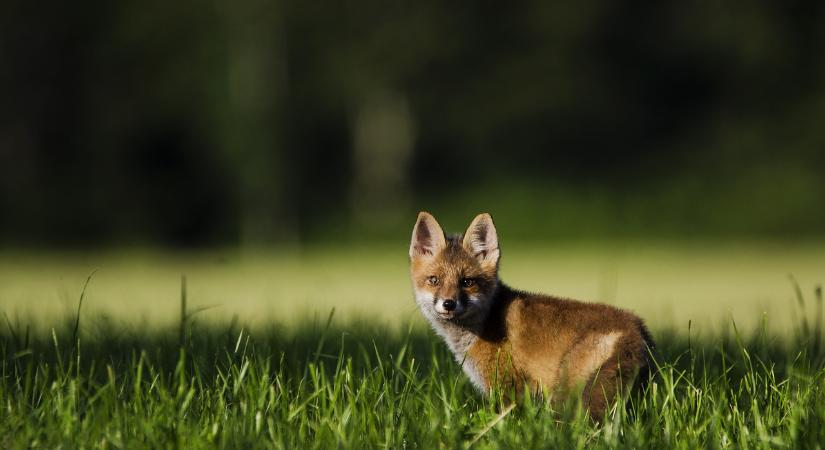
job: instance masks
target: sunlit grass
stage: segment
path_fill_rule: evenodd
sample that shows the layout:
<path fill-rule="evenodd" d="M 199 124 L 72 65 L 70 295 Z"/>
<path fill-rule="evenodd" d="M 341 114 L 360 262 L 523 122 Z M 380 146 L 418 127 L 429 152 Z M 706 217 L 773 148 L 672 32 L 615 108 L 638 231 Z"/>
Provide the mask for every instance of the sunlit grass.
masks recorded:
<path fill-rule="evenodd" d="M 72 321 L 45 334 L 29 335 L 14 325 L 0 331 L 0 409 L 0 445 L 4 448 L 84 447 L 89 448 L 375 448 L 738 448 L 811 447 L 825 439 L 825 374 L 820 325 L 814 324 L 782 338 L 763 333 L 744 334 L 733 331 L 699 338 L 659 331 L 660 371 L 647 390 L 630 395 L 627 408 L 615 404 L 604 425 L 593 424 L 576 404 L 555 410 L 539 398 L 525 398 L 513 407 L 478 395 L 439 339 L 428 332 L 395 329 L 373 322 L 348 322 L 329 317 L 287 329 L 274 325 L 249 329 L 233 322 L 205 326 L 186 322 L 183 337 L 175 327 L 151 330 L 100 319 L 81 323 L 81 331 L 73 343 Z"/>
<path fill-rule="evenodd" d="M 368 317 L 399 326 L 420 317 L 411 298 L 405 246 L 396 248 L 380 247 L 327 248 L 287 252 L 272 250 L 177 253 L 142 251 L 95 253 L 0 253 L 0 307 L 10 315 L 34 315 L 41 324 L 72 310 L 86 275 L 96 269 L 84 308 L 92 314 L 104 313 L 112 317 L 166 325 L 178 319 L 179 276 L 188 276 L 190 306 L 212 308 L 199 315 L 203 319 L 224 319 L 237 314 L 240 320 L 260 324 L 274 319 L 286 324 L 307 316 L 324 315 L 334 307 L 341 318 Z M 739 243 L 606 243 L 507 245 L 504 241 L 501 277 L 515 287 L 586 300 L 611 303 L 638 312 L 652 327 L 665 326 L 685 329 L 691 320 L 695 331 L 703 332 L 726 326 L 732 318 L 743 330 L 762 325 L 762 314 L 767 312 L 771 329 L 786 331 L 793 318 L 789 307 L 795 295 L 788 275 L 793 275 L 807 291 L 825 279 L 825 244 Z"/>
<path fill-rule="evenodd" d="M 789 280 L 787 271 L 806 281 L 820 270 L 815 248 L 633 248 L 588 247 L 520 249 L 507 252 L 503 275 L 517 285 L 586 298 L 596 298 L 638 309 L 652 326 L 659 349 L 659 374 L 645 391 L 632 394 L 626 408 L 617 403 L 603 425 L 593 424 L 575 403 L 556 410 L 539 398 L 525 398 L 513 407 L 499 402 L 500 392 L 487 399 L 476 392 L 442 342 L 422 324 L 409 297 L 405 255 L 374 248 L 354 253 L 329 250 L 281 256 L 216 253 L 183 256 L 151 253 L 4 257 L 2 267 L 3 322 L 0 329 L 0 448 L 333 448 L 737 448 L 812 447 L 825 440 L 825 363 L 822 290 Z M 736 298 L 756 304 L 765 297 L 776 313 L 762 314 L 756 307 L 733 310 Z M 671 291 L 671 302 L 664 310 L 655 302 Z M 705 313 L 671 317 L 657 311 Z M 182 292 L 181 272 L 188 275 L 187 289 Z M 633 304 L 633 292 L 649 300 Z M 99 268 L 83 291 L 93 267 Z"/>

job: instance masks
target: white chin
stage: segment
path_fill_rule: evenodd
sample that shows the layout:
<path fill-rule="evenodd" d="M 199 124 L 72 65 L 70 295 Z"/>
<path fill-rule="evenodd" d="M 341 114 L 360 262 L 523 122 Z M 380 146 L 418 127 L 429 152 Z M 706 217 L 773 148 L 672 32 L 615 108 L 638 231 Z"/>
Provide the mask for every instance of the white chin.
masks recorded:
<path fill-rule="evenodd" d="M 444 311 L 437 309 L 435 310 L 437 317 L 444 320 L 459 319 L 466 313 L 466 310 L 456 311 Z"/>

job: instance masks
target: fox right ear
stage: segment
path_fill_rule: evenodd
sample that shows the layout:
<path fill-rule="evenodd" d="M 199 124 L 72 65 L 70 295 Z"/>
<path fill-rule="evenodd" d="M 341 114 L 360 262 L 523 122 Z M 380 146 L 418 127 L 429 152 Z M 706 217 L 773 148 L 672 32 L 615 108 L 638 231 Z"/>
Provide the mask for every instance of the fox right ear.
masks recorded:
<path fill-rule="evenodd" d="M 424 256 L 433 256 L 446 246 L 446 241 L 444 233 L 441 227 L 433 216 L 426 212 L 420 212 L 417 219 L 413 232 L 409 252 L 410 258 L 414 258 Z"/>
<path fill-rule="evenodd" d="M 491 264 L 496 268 L 500 257 L 500 253 L 496 229 L 493 223 L 492 218 L 489 213 L 483 213 L 476 216 L 465 233 L 463 241 L 463 246 L 484 265 Z"/>

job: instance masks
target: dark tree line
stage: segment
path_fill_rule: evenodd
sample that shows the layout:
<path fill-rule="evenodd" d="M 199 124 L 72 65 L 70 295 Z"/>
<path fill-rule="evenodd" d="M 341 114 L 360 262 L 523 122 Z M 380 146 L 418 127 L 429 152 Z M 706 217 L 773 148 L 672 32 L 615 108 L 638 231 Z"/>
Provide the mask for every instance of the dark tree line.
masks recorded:
<path fill-rule="evenodd" d="M 28 2 L 13 0 L 0 6 L 0 240 L 8 244 L 114 244 L 118 243 L 211 244 L 309 239 L 336 233 L 340 226 L 405 229 L 412 210 L 428 203 L 445 207 L 445 193 L 455 192 L 458 199 L 477 189 L 506 192 L 510 184 L 537 186 L 536 190 L 602 198 L 626 229 L 643 231 L 649 221 L 667 222 L 675 233 L 688 221 L 705 232 L 818 233 L 825 222 L 825 185 L 820 168 L 825 166 L 825 4 L 817 1 L 673 2 L 481 2 L 289 1 L 179 2 L 142 1 Z M 522 199 L 524 209 L 552 208 Z"/>

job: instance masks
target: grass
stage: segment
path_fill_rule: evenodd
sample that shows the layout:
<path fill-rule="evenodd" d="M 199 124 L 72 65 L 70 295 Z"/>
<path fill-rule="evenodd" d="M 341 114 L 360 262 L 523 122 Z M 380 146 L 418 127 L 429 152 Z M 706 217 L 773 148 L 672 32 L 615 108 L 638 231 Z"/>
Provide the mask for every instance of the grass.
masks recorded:
<path fill-rule="evenodd" d="M 177 326 L 131 323 L 105 316 L 82 317 L 81 307 L 47 332 L 35 332 L 22 321 L 9 319 L 0 335 L 0 448 L 375 448 L 732 448 L 819 447 L 825 440 L 825 353 L 822 348 L 822 289 L 807 298 L 802 289 L 797 289 L 797 320 L 790 332 L 776 336 L 765 326 L 745 334 L 734 325 L 712 334 L 696 335 L 690 330 L 657 329 L 654 333 L 660 348 L 660 374 L 647 391 L 629 398 L 630 408 L 616 407 L 604 425 L 593 425 L 575 404 L 555 411 L 539 399 L 529 397 L 511 409 L 500 403 L 500 392 L 486 398 L 477 395 L 439 338 L 412 323 L 403 329 L 373 320 L 337 319 L 333 313 L 287 326 L 275 324 L 242 327 L 238 321 L 199 320 L 199 314 L 188 310 L 185 283 L 179 302 L 181 314 Z"/>
<path fill-rule="evenodd" d="M 287 326 L 304 321 L 306 317 L 335 308 L 337 319 L 370 318 L 400 329 L 420 317 L 411 296 L 406 245 L 391 248 L 326 248 L 277 253 L 273 251 L 242 252 L 237 250 L 182 254 L 146 251 L 63 254 L 0 251 L 0 310 L 12 317 L 32 315 L 38 318 L 32 326 L 44 325 L 40 331 L 47 334 L 52 323 L 74 313 L 83 283 L 90 272 L 97 269 L 82 308 L 136 325 L 142 322 L 175 327 L 179 316 L 180 274 L 187 274 L 190 309 L 210 308 L 198 314 L 202 320 L 224 320 L 236 314 L 241 322 L 257 326 L 274 319 Z M 771 329 L 779 334 L 789 331 L 794 320 L 787 305 L 794 300 L 793 290 L 789 289 L 788 274 L 793 274 L 806 289 L 820 282 L 825 271 L 825 242 L 788 243 L 750 242 L 737 243 L 683 242 L 536 243 L 529 245 L 504 240 L 501 277 L 514 287 L 586 300 L 607 302 L 631 309 L 656 326 L 685 329 L 690 319 L 694 330 L 703 333 L 722 330 L 733 318 L 741 329 L 749 331 L 761 326 L 763 312 L 768 314 Z M 445 224 L 454 230 L 466 224 Z"/>

